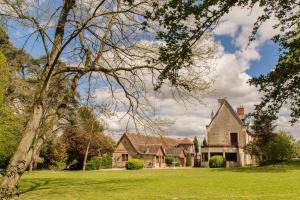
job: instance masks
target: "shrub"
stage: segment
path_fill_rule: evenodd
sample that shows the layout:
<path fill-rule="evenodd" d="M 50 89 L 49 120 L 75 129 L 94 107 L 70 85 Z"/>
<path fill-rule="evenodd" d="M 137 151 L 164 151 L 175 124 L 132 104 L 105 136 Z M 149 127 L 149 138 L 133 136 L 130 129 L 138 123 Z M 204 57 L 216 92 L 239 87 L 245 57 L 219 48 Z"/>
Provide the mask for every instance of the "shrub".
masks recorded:
<path fill-rule="evenodd" d="M 128 170 L 135 170 L 142 169 L 144 167 L 144 163 L 143 160 L 137 159 L 130 159 L 132 160 L 128 160 L 126 163 L 125 168 Z"/>
<path fill-rule="evenodd" d="M 174 164 L 174 160 L 175 162 L 175 166 L 179 166 L 179 162 L 178 159 L 170 156 L 169 156 L 165 158 L 165 162 L 167 166 L 173 166 Z"/>
<path fill-rule="evenodd" d="M 95 170 L 104 169 L 108 169 L 112 168 L 112 157 L 108 155 L 106 156 L 101 156 L 103 157 L 96 156 L 92 157 L 92 159 L 87 162 L 86 169 L 89 170 Z"/>
<path fill-rule="evenodd" d="M 191 154 L 187 154 L 186 161 L 186 166 L 192 166 L 192 158 Z"/>
<path fill-rule="evenodd" d="M 92 157 L 92 159 L 87 162 L 86 166 L 86 170 L 98 170 L 100 167 L 100 158 L 95 156 L 96 157 Z"/>
<path fill-rule="evenodd" d="M 286 133 L 282 132 L 280 132 L 280 133 L 272 135 L 272 137 L 268 138 L 269 139 L 265 141 L 261 140 L 258 140 L 250 143 L 246 145 L 245 150 L 246 152 L 255 157 L 259 165 L 264 165 L 276 163 L 290 160 L 295 154 L 295 149 L 294 140 L 291 136 Z"/>
<path fill-rule="evenodd" d="M 103 169 L 111 169 L 112 167 L 112 156 L 108 155 L 106 156 L 102 156 L 100 160 L 100 168 Z"/>
<path fill-rule="evenodd" d="M 209 167 L 212 168 L 225 168 L 226 166 L 226 161 L 224 157 L 220 155 L 214 155 L 216 156 L 212 156 L 209 161 Z"/>

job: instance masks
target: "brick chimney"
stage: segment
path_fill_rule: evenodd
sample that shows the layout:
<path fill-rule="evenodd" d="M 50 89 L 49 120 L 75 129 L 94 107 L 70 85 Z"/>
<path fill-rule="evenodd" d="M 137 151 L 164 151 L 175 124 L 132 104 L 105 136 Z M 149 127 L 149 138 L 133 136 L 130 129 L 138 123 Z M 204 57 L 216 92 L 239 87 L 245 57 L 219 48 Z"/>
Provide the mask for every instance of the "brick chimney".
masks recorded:
<path fill-rule="evenodd" d="M 237 113 L 240 118 L 243 118 L 245 115 L 245 110 L 243 106 L 239 106 L 238 108 L 237 106 Z"/>

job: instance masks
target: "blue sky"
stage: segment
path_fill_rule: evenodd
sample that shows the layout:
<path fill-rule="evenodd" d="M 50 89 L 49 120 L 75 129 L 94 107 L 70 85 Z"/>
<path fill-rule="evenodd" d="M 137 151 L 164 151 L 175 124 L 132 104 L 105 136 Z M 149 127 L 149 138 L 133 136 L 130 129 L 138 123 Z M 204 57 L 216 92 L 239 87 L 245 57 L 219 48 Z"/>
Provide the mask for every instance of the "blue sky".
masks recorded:
<path fill-rule="evenodd" d="M 262 74 L 266 74 L 271 71 L 274 66 L 276 65 L 279 55 L 279 46 L 272 41 L 270 40 L 264 43 L 264 44 L 260 46 L 258 50 L 261 56 L 260 60 L 255 60 L 250 62 L 250 67 L 251 68 L 246 71 L 250 76 L 254 77 L 258 76 Z M 215 38 L 222 43 L 222 47 L 223 46 L 226 53 L 230 53 L 234 54 L 235 52 L 239 51 L 239 48 L 233 43 L 234 39 L 234 38 L 228 35 L 219 35 L 215 37 Z"/>
<path fill-rule="evenodd" d="M 236 8 L 223 17 L 214 33 L 214 39 L 221 43 L 221 48 L 217 50 L 220 57 L 216 59 L 216 80 L 213 86 L 214 93 L 208 95 L 203 98 L 205 104 L 183 105 L 168 97 L 158 99 L 155 106 L 162 114 L 161 118 L 174 120 L 175 122 L 167 131 L 173 135 L 194 137 L 195 135 L 201 138 L 205 138 L 206 132 L 205 126 L 210 122 L 210 114 L 212 110 L 216 111 L 218 109 L 217 98 L 225 96 L 234 108 L 240 105 L 244 106 L 247 112 L 251 112 L 255 104 L 259 103 L 260 99 L 260 95 L 255 87 L 249 86 L 248 81 L 251 77 L 258 76 L 261 74 L 266 74 L 271 71 L 276 64 L 279 54 L 279 47 L 270 40 L 276 33 L 273 29 L 274 21 L 263 24 L 257 35 L 257 39 L 247 47 L 249 35 L 250 35 L 256 18 L 259 16 L 260 10 L 256 7 L 250 12 Z M 17 47 L 23 47 L 28 32 L 14 24 L 10 24 L 8 31 L 12 41 Z M 111 119 L 103 119 L 106 124 L 108 131 L 112 133 L 122 133 L 125 129 L 126 123 L 116 117 Z M 289 119 L 287 115 L 282 114 L 278 121 L 278 127 L 291 132 L 296 137 L 300 138 L 299 125 L 291 127 L 288 121 Z M 33 37 L 27 44 L 25 49 L 32 55 L 36 57 L 43 55 L 44 51 L 39 41 L 35 42 Z M 97 101 L 101 101 L 103 96 L 107 96 L 107 91 L 103 90 L 101 91 L 96 91 Z M 84 83 L 79 88 L 85 88 Z"/>

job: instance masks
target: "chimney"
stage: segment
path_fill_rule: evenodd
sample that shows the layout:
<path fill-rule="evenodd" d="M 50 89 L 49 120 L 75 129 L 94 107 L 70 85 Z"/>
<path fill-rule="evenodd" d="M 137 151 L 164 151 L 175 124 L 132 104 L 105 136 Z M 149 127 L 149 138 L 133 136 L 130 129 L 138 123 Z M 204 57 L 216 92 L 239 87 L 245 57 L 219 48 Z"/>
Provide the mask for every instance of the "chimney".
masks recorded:
<path fill-rule="evenodd" d="M 239 106 L 238 108 L 237 106 L 237 113 L 240 118 L 244 118 L 245 114 L 245 110 L 243 106 Z"/>

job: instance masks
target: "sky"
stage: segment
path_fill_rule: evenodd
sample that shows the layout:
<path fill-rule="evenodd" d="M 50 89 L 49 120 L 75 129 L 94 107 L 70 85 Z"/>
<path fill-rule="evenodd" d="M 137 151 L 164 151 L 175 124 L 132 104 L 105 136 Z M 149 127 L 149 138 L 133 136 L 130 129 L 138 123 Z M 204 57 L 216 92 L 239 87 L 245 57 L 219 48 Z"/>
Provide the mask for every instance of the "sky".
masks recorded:
<path fill-rule="evenodd" d="M 203 103 L 184 104 L 176 101 L 167 95 L 154 100 L 154 104 L 158 117 L 164 119 L 169 119 L 173 122 L 170 126 L 166 128 L 166 133 L 170 135 L 193 137 L 196 136 L 201 139 L 206 138 L 206 131 L 205 127 L 210 121 L 211 111 L 216 112 L 218 108 L 217 99 L 224 96 L 234 108 L 241 105 L 245 107 L 246 113 L 251 112 L 255 104 L 259 103 L 261 95 L 254 86 L 250 86 L 247 82 L 250 78 L 270 72 L 274 67 L 277 61 L 279 54 L 279 47 L 270 40 L 278 31 L 273 29 L 273 25 L 277 22 L 272 18 L 259 29 L 255 40 L 249 44 L 248 39 L 253 27 L 255 20 L 259 15 L 261 11 L 258 7 L 254 7 L 251 11 L 239 8 L 234 8 L 225 16 L 221 20 L 218 26 L 214 31 L 211 39 L 220 44 L 217 52 L 218 56 L 215 61 L 216 65 L 214 70 L 215 80 L 211 92 L 203 98 Z M 106 117 L 102 116 L 101 118 L 107 129 L 116 139 L 125 131 L 126 124 L 126 120 L 120 120 L 121 113 L 116 113 L 115 116 Z M 296 123 L 293 127 L 289 125 L 288 109 L 284 107 L 276 124 L 279 131 L 281 129 L 289 132 L 296 138 L 300 139 L 300 125 Z M 9 28 L 9 33 L 12 37 L 12 41 L 16 46 L 21 47 L 24 42 L 24 34 L 17 29 Z M 32 49 L 32 44 L 27 45 L 26 50 L 35 57 L 42 55 L 41 47 L 37 42 Z M 103 96 L 103 90 L 96 90 L 96 96 L 100 101 Z"/>

